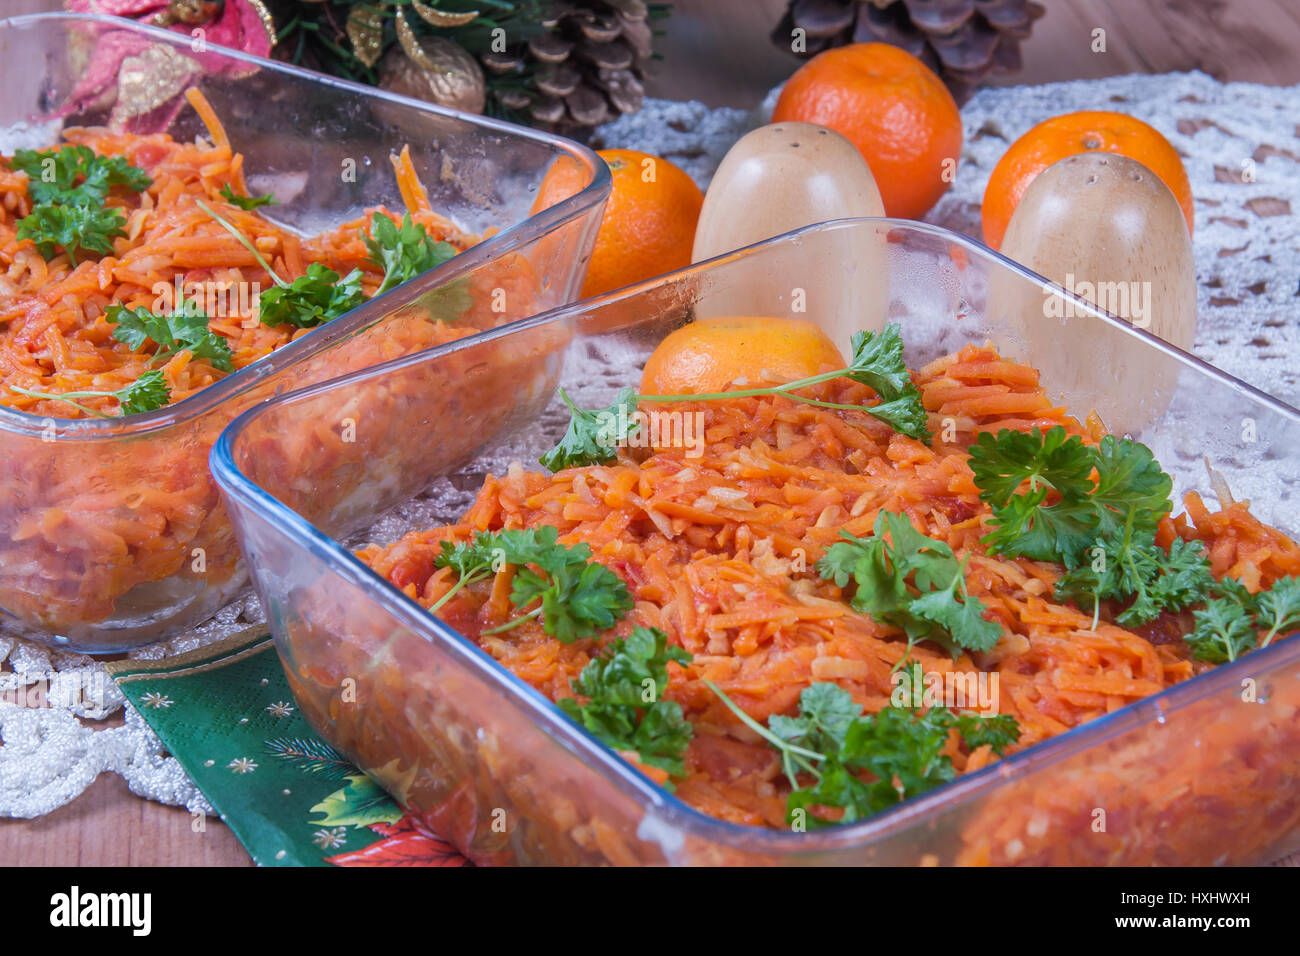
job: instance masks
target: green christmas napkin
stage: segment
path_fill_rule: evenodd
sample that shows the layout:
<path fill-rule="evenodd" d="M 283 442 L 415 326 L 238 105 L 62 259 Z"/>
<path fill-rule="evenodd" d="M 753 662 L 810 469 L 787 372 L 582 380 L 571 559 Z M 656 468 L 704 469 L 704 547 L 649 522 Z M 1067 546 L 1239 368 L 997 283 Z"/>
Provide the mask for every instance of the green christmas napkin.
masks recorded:
<path fill-rule="evenodd" d="M 190 653 L 156 661 L 119 660 L 106 665 L 126 697 L 163 741 L 258 864 L 270 866 L 461 866 L 468 862 L 452 847 L 407 814 L 389 795 L 312 731 L 297 709 L 269 634 L 259 627 Z"/>

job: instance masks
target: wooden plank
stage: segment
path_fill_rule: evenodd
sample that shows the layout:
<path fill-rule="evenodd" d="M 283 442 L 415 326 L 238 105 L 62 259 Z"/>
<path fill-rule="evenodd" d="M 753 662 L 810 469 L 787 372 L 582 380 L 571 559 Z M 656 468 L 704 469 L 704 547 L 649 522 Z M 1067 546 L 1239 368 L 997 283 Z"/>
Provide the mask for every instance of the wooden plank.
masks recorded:
<path fill-rule="evenodd" d="M 213 816 L 201 821 L 202 831 L 196 831 L 197 822 L 185 808 L 162 806 L 132 794 L 121 777 L 104 773 L 77 800 L 41 818 L 30 820 L 0 820 L 0 866 L 252 866 L 252 861 L 232 832 Z"/>

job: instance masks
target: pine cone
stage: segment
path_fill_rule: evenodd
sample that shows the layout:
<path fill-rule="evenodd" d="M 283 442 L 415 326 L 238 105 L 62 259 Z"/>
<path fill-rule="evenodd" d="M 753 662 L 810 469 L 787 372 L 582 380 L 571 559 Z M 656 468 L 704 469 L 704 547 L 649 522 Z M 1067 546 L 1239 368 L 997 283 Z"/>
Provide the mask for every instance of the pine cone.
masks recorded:
<path fill-rule="evenodd" d="M 802 28 L 806 35 L 806 49 L 795 53 L 805 59 L 832 47 L 859 42 L 886 42 L 900 47 L 921 59 L 942 78 L 959 104 L 966 102 L 989 73 L 1014 73 L 1022 67 L 1019 44 L 1031 34 L 1033 21 L 1045 13 L 1045 8 L 1031 0 L 793 0 L 772 34 L 773 44 L 789 50 L 794 29 Z"/>
<path fill-rule="evenodd" d="M 479 55 L 488 79 L 489 96 L 506 114 L 523 113 L 533 125 L 569 132 L 595 126 L 640 108 L 644 97 L 644 68 L 652 53 L 651 12 L 644 0 L 555 0 L 536 35 L 512 45 L 504 52 L 485 51 Z"/>

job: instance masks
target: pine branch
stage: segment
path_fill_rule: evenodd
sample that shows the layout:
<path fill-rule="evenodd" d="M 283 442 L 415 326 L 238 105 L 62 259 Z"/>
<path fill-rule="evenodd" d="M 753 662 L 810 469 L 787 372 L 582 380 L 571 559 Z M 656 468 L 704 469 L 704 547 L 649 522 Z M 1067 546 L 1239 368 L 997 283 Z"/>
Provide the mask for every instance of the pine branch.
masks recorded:
<path fill-rule="evenodd" d="M 302 738 L 275 738 L 266 741 L 267 751 L 273 756 L 305 772 L 316 773 L 329 780 L 341 780 L 358 772 L 357 767 L 326 742 Z"/>

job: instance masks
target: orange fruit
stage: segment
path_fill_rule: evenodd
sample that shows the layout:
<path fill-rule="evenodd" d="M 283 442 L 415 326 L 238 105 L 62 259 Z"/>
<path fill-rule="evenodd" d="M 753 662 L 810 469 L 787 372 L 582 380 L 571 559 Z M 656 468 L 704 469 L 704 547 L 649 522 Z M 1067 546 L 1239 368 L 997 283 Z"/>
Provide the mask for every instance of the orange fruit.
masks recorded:
<path fill-rule="evenodd" d="M 688 175 L 666 159 L 631 150 L 613 149 L 598 152 L 611 169 L 613 182 L 581 293 L 584 298 L 596 295 L 690 265 L 695 229 L 703 202 L 703 193 Z M 577 191 L 573 186 L 577 163 L 555 164 L 544 179 L 533 209 L 545 208 Z"/>
<path fill-rule="evenodd" d="M 1030 182 L 1047 167 L 1070 155 L 1097 150 L 1124 155 L 1144 165 L 1170 189 L 1182 209 L 1190 234 L 1194 223 L 1194 205 L 1189 180 L 1180 158 L 1171 144 L 1153 127 L 1127 114 L 1105 111 L 1081 111 L 1051 118 L 1033 127 L 1008 148 L 991 173 L 982 202 L 982 229 L 985 243 L 995 250 L 999 248 L 1013 213 Z"/>
<path fill-rule="evenodd" d="M 918 59 L 898 47 L 881 43 L 859 43 L 824 51 L 797 70 L 783 88 L 773 113 L 772 122 L 803 121 L 830 127 L 851 140 L 865 158 L 878 185 L 887 216 L 920 219 L 948 189 L 962 147 L 962 125 L 958 106 L 941 79 Z"/>
<path fill-rule="evenodd" d="M 817 325 L 805 320 L 751 316 L 703 318 L 679 328 L 664 339 L 649 357 L 643 371 L 640 393 L 650 395 L 723 392 L 739 380 L 756 387 L 759 383 L 779 384 L 846 367 L 839 349 Z"/>

